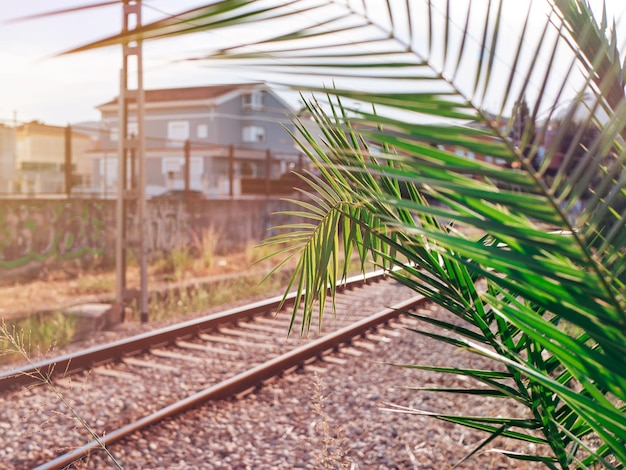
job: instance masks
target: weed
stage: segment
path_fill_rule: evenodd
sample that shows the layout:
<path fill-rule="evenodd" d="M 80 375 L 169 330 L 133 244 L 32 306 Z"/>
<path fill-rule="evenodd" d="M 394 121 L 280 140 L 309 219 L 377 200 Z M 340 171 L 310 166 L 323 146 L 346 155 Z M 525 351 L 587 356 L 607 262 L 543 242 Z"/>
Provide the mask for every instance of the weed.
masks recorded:
<path fill-rule="evenodd" d="M 153 256 L 150 263 L 150 271 L 155 275 L 161 275 L 165 278 L 170 276 L 174 270 L 172 261 L 170 256 L 163 256 L 155 257 Z"/>
<path fill-rule="evenodd" d="M 1 363 L 7 363 L 15 360 L 24 352 L 31 356 L 39 355 L 43 352 L 50 352 L 56 348 L 69 344 L 75 332 L 76 324 L 76 319 L 65 315 L 60 312 L 34 317 L 30 317 L 7 324 L 3 322 L 2 331 L 11 333 L 11 338 L 19 338 L 19 342 L 9 340 L 6 334 L 0 338 L 0 345 Z M 14 344 L 19 344 L 19 351 L 13 348 Z"/>
<path fill-rule="evenodd" d="M 252 243 L 248 243 L 245 248 L 245 257 L 246 261 L 250 264 L 254 264 L 259 262 L 272 256 L 276 252 L 280 249 L 274 245 L 269 245 Z"/>
<path fill-rule="evenodd" d="M 114 277 L 90 276 L 80 276 L 77 281 L 77 292 L 80 294 L 100 294 L 110 292 L 115 289 L 115 281 Z"/>
<path fill-rule="evenodd" d="M 199 252 L 199 256 L 195 260 L 194 267 L 194 271 L 203 271 L 212 268 L 215 263 L 217 251 L 221 240 L 221 234 L 213 228 L 206 229 L 208 230 L 203 230 L 201 236 L 198 237 L 194 232 L 193 237 L 193 247 Z"/>
<path fill-rule="evenodd" d="M 190 265 L 190 261 L 193 257 L 188 247 L 182 246 L 172 250 L 170 255 L 174 272 L 175 279 L 179 281 L 184 280 L 185 274 L 188 270 Z"/>
<path fill-rule="evenodd" d="M 153 274 L 160 275 L 167 281 L 180 281 L 184 279 L 184 275 L 191 267 L 191 262 L 194 258 L 190 250 L 187 246 L 181 246 L 174 249 L 164 256 L 154 259 L 151 264 L 151 270 Z"/>
<path fill-rule="evenodd" d="M 282 272 L 268 278 L 265 282 L 261 283 L 263 277 L 259 274 L 230 278 L 206 284 L 187 287 L 183 285 L 169 289 L 166 293 L 150 296 L 148 309 L 150 320 L 153 321 L 174 318 L 197 312 L 201 312 L 210 308 L 232 302 L 250 299 L 254 297 L 275 294 L 285 285 L 285 281 L 290 273 Z M 132 318 L 136 320 L 140 317 L 135 306 L 131 304 Z"/>
<path fill-rule="evenodd" d="M 325 387 L 317 373 L 315 374 L 313 386 L 312 409 L 313 413 L 318 416 L 320 420 L 315 424 L 315 431 L 321 434 L 321 445 L 314 456 L 317 463 L 317 468 L 326 470 L 347 469 L 351 468 L 351 463 L 348 457 L 350 450 L 348 446 L 348 440 L 344 435 L 343 429 L 339 426 L 332 428 L 330 424 L 330 418 L 324 408 L 324 397 Z"/>
<path fill-rule="evenodd" d="M 123 468 L 102 442 L 99 436 L 87 422 L 82 418 L 54 384 L 48 374 L 43 370 L 35 366 L 31 359 L 31 355 L 29 351 L 30 341 L 26 342 L 22 333 L 13 326 L 9 327 L 3 321 L 0 325 L 0 341 L 10 350 L 14 353 L 21 355 L 35 371 L 34 373 L 40 380 L 44 384 L 51 390 L 82 428 L 86 430 L 91 439 L 96 441 L 107 455 L 115 467 L 121 470 Z"/>

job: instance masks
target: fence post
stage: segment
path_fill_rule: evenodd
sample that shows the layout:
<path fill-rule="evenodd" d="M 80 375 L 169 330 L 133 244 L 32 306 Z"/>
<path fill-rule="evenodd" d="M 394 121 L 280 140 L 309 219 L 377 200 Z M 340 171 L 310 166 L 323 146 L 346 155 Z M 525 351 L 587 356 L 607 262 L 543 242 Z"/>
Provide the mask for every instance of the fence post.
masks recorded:
<path fill-rule="evenodd" d="M 266 198 L 269 198 L 271 190 L 270 186 L 271 176 L 271 153 L 270 149 L 266 150 L 265 173 L 265 192 Z"/>
<path fill-rule="evenodd" d="M 130 176 L 130 189 L 136 189 L 140 186 L 138 185 L 137 172 L 137 137 L 133 132 L 129 137 L 130 141 L 129 146 L 129 156 Z"/>
<path fill-rule="evenodd" d="M 235 158 L 234 151 L 234 146 L 230 144 L 229 149 L 229 164 L 228 168 L 229 176 L 229 195 L 231 199 L 234 197 L 234 162 Z"/>
<path fill-rule="evenodd" d="M 72 130 L 71 125 L 68 124 L 65 129 L 65 141 L 64 164 L 65 192 L 68 199 L 71 195 L 72 189 Z"/>
<path fill-rule="evenodd" d="M 190 193 L 190 165 L 191 143 L 189 139 L 187 139 L 184 144 L 184 197 L 187 202 L 189 201 Z"/>

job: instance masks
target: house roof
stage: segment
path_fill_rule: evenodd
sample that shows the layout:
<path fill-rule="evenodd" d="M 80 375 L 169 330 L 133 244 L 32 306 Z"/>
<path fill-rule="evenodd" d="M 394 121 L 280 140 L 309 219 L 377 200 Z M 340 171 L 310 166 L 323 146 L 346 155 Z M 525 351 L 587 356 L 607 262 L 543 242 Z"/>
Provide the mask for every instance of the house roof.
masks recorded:
<path fill-rule="evenodd" d="M 182 101 L 205 100 L 213 100 L 233 92 L 259 87 L 259 84 L 251 83 L 243 84 L 231 84 L 181 88 L 153 89 L 148 89 L 144 90 L 144 98 L 146 103 L 152 103 Z M 98 108 L 111 105 L 117 105 L 117 97 L 110 101 L 97 106 Z"/>

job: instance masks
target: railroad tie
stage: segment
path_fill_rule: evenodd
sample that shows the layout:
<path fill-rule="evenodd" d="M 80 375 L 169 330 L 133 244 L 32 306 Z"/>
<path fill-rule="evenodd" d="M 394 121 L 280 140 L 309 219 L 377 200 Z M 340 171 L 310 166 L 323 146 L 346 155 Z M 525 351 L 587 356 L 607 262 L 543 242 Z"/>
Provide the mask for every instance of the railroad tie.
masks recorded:
<path fill-rule="evenodd" d="M 363 351 L 350 347 L 342 347 L 340 352 L 350 355 L 354 357 L 360 357 L 363 355 Z"/>
<path fill-rule="evenodd" d="M 207 345 L 188 342 L 179 340 L 175 342 L 176 346 L 182 349 L 188 349 L 206 352 L 226 355 L 235 356 L 239 355 L 239 351 L 228 350 Z"/>
<path fill-rule="evenodd" d="M 376 345 L 370 342 L 362 340 L 353 340 L 351 344 L 359 348 L 364 349 L 370 352 L 372 352 L 376 351 L 377 347 Z"/>
<path fill-rule="evenodd" d="M 149 368 L 169 372 L 175 372 L 180 370 L 180 368 L 147 360 L 144 360 L 133 357 L 126 357 L 122 358 L 122 362 L 128 365 L 133 366 L 145 368 Z"/>
<path fill-rule="evenodd" d="M 322 362 L 327 362 L 333 364 L 340 365 L 344 365 L 348 363 L 348 360 L 340 358 L 330 355 L 326 355 L 321 357 Z"/>
<path fill-rule="evenodd" d="M 113 369 L 110 369 L 104 366 L 100 366 L 102 367 L 97 367 L 91 370 L 93 373 L 99 375 L 115 378 L 132 381 L 136 381 L 141 378 L 135 374 L 128 372 L 121 371 Z"/>
<path fill-rule="evenodd" d="M 158 357 L 168 358 L 171 359 L 175 359 L 187 362 L 204 363 L 205 361 L 204 359 L 197 357 L 183 354 L 171 351 L 160 349 L 151 349 L 150 353 Z"/>
<path fill-rule="evenodd" d="M 273 349 L 276 347 L 272 344 L 262 343 L 255 343 L 241 340 L 233 338 L 229 338 L 206 334 L 200 334 L 199 338 L 205 341 L 226 344 L 230 344 L 238 346 L 242 346 L 253 347 L 264 349 Z"/>
<path fill-rule="evenodd" d="M 266 335 L 255 333 L 244 331 L 240 329 L 239 330 L 231 328 L 219 328 L 219 332 L 223 334 L 227 334 L 233 336 L 251 339 L 256 340 L 266 341 L 271 339 Z"/>
<path fill-rule="evenodd" d="M 285 327 L 282 324 L 275 327 L 271 326 L 258 324 L 254 322 L 247 322 L 245 323 L 240 323 L 239 326 L 245 329 L 270 333 L 279 334 L 284 334 Z"/>

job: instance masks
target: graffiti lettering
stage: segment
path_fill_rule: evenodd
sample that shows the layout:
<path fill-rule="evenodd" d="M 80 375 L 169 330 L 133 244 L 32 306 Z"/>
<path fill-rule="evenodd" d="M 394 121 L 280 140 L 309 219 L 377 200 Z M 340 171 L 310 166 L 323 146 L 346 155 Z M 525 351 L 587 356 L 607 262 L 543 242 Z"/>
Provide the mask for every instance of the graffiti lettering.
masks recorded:
<path fill-rule="evenodd" d="M 112 260 L 115 252 L 115 201 L 75 199 L 70 201 L 32 200 L 0 200 L 0 277 L 25 268 L 37 267 L 41 264 L 76 259 L 86 259 L 95 255 Z M 146 217 L 146 232 L 147 250 L 149 254 L 167 253 L 182 246 L 190 246 L 196 236 L 209 228 L 221 234 L 219 249 L 225 251 L 238 249 L 251 241 L 258 242 L 267 236 L 278 233 L 275 227 L 293 223 L 293 216 L 282 211 L 294 210 L 288 201 L 268 200 L 229 200 L 225 201 L 204 201 L 187 206 L 183 201 L 148 201 Z M 126 225 L 128 238 L 132 247 L 139 239 L 139 226 L 135 208 L 129 203 Z"/>
<path fill-rule="evenodd" d="M 98 254 L 105 245 L 103 209 L 97 202 L 68 201 L 45 201 L 29 202 L 4 201 L 0 207 L 0 269 L 10 269 L 25 265 L 32 261 L 42 262 L 53 259 L 58 260 L 77 258 L 82 256 Z"/>
<path fill-rule="evenodd" d="M 189 221 L 189 215 L 182 202 L 161 202 L 147 205 L 147 215 L 146 234 L 147 246 L 146 248 L 149 253 L 158 252 L 169 252 L 177 248 L 188 244 L 191 239 L 191 229 Z M 131 238 L 135 240 L 139 239 L 139 226 L 138 221 L 134 216 L 129 215 L 127 221 Z"/>

